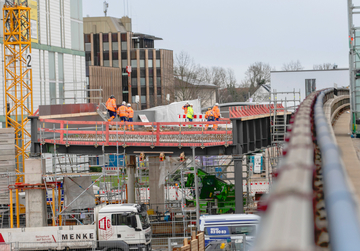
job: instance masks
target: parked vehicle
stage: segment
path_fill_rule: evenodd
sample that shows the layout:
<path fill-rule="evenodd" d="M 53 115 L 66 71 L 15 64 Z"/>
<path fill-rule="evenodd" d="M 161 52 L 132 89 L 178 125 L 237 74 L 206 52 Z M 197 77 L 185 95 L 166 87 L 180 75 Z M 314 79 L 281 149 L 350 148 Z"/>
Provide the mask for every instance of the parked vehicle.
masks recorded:
<path fill-rule="evenodd" d="M 230 239 L 231 241 L 239 239 L 239 235 L 246 235 L 246 241 L 253 241 L 261 217 L 253 214 L 223 214 L 221 215 L 205 215 L 200 217 L 200 231 L 204 231 L 205 237 L 205 245 L 208 245 L 211 241 L 216 240 L 225 240 Z"/>
<path fill-rule="evenodd" d="M 55 250 L 82 249 L 87 250 L 96 248 L 96 250 L 151 251 L 151 230 L 149 220 L 147 215 L 146 206 L 142 206 L 137 204 L 114 204 L 95 209 L 95 224 L 90 225 L 63 226 L 2 229 L 0 229 L 0 244 L 4 244 L 15 245 L 16 249 L 21 250 L 42 250 L 57 249 Z"/>

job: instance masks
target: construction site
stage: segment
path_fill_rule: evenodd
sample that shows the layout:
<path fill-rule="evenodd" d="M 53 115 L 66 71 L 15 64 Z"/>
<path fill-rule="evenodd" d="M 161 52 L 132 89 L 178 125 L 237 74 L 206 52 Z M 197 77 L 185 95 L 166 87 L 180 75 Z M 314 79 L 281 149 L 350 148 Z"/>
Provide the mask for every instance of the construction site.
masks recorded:
<path fill-rule="evenodd" d="M 97 226 L 106 230 L 117 221 L 112 218 L 112 223 L 103 223 L 97 216 L 104 206 L 115 205 L 145 205 L 135 209 L 147 213 L 152 235 L 151 248 L 158 250 L 176 247 L 171 238 L 194 238 L 193 231 L 199 231 L 199 215 L 212 215 L 242 213 L 256 214 L 260 197 L 269 192 L 275 170 L 285 142 L 285 136 L 291 116 L 301 101 L 300 91 L 271 93 L 269 102 L 259 104 L 245 103 L 229 106 L 220 104 L 221 116 L 219 121 L 210 122 L 206 120 L 199 99 L 172 103 L 148 109 L 136 110 L 133 122 L 108 121 L 109 115 L 103 100 L 101 89 L 89 90 L 99 94 L 97 99 L 92 96 L 91 101 L 96 103 L 79 103 L 75 98 L 73 104 L 40 105 L 35 112 L 33 104 L 34 89 L 32 83 L 33 68 L 31 62 L 30 9 L 27 4 L 8 2 L 3 7 L 4 43 L 6 119 L 4 129 L 0 129 L 0 228 L 5 230 L 1 235 L 0 242 L 4 242 L 5 233 L 16 235 L 16 229 L 29 229 L 40 227 L 46 232 L 46 227 L 51 226 L 72 230 L 79 226 Z M 8 247 L 38 249 L 34 243 L 22 244 L 14 237 L 6 240 Z M 181 109 L 187 101 L 194 104 L 194 120 L 189 122 Z M 34 232 L 38 243 L 57 243 L 56 237 Z M 281 96 L 289 94 L 295 98 L 289 100 Z M 105 241 L 111 237 L 112 233 L 106 232 Z M 87 95 L 80 100 L 90 100 Z M 61 240 L 68 239 L 67 235 L 63 235 Z M 133 131 L 128 130 L 131 125 L 135 127 Z M 214 130 L 215 123 L 219 129 Z"/>

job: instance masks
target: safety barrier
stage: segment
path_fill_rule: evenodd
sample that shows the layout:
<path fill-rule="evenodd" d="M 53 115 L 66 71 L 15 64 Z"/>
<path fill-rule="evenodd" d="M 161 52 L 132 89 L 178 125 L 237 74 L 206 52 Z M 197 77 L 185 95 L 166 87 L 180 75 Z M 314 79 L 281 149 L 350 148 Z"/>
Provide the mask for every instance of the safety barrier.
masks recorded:
<path fill-rule="evenodd" d="M 152 147 L 159 146 L 190 146 L 201 147 L 222 145 L 226 146 L 232 144 L 232 135 L 231 124 L 230 120 L 211 122 L 114 122 L 80 121 L 70 121 L 50 119 L 40 119 L 40 126 L 38 129 L 40 136 L 37 141 L 43 143 L 60 144 L 69 146 L 72 145 L 92 145 L 97 146 L 101 145 L 112 146 L 120 145 L 125 146 L 148 146 Z M 214 131 L 206 131 L 203 129 L 206 124 L 212 125 L 215 124 L 222 125 L 221 129 Z M 133 131 L 121 130 L 130 125 L 141 127 L 139 130 Z M 193 126 L 200 124 L 202 128 L 199 129 Z M 182 125 L 192 127 L 190 128 L 182 128 Z M 142 128 L 146 126 L 151 126 L 148 128 Z"/>
<path fill-rule="evenodd" d="M 340 154 L 333 137 L 330 125 L 332 119 L 339 112 L 346 108 L 349 102 L 347 89 L 330 90 L 313 92 L 302 102 L 290 121 L 291 126 L 285 139 L 286 145 L 283 151 L 283 158 L 276 173 L 272 190 L 267 198 L 261 202 L 261 207 L 264 212 L 261 223 L 259 232 L 254 250 L 315 250 L 319 247 L 327 247 L 331 244 L 331 250 L 356 250 L 360 245 L 360 230 L 354 201 L 348 188 Z M 327 100 L 327 109 L 327 117 L 324 112 L 324 104 Z"/>
<path fill-rule="evenodd" d="M 325 200 L 331 243 L 331 250 L 356 250 L 360 245 L 360 227 L 357 212 L 356 205 L 351 192 L 348 186 L 341 155 L 335 140 L 332 136 L 332 130 L 329 126 L 329 122 L 325 115 L 323 108 L 324 101 L 324 97 L 332 91 L 323 91 L 318 97 L 315 106 L 314 119 L 315 117 L 316 135 L 317 140 L 322 156 L 322 165 L 324 185 Z M 341 101 L 336 103 L 334 107 L 338 108 L 342 104 L 343 98 Z"/>
<path fill-rule="evenodd" d="M 245 106 L 229 107 L 229 110 L 230 118 L 235 118 L 251 116 L 262 115 L 269 115 L 271 111 L 275 109 L 274 105 L 273 104 L 271 105 L 253 105 Z M 282 104 L 277 104 L 276 108 L 277 112 L 283 112 L 286 110 L 285 109 Z"/>

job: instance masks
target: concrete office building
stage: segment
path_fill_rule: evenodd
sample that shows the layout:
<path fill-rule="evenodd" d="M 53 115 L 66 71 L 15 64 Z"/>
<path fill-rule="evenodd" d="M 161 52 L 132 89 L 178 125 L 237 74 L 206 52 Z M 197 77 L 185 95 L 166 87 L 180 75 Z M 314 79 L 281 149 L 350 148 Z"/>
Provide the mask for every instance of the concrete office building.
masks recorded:
<path fill-rule="evenodd" d="M 173 56 L 173 51 L 162 49 L 155 49 L 154 44 L 155 40 L 161 40 L 161 38 L 140 33 L 132 32 L 131 19 L 127 17 L 120 18 L 106 17 L 86 17 L 84 20 L 84 37 L 86 61 L 86 75 L 88 78 L 90 89 L 103 89 L 103 97 L 105 101 L 110 95 L 114 95 L 118 105 L 123 101 L 135 103 L 137 94 L 139 97 L 139 105 L 133 105 L 133 109 L 145 109 L 167 103 L 166 98 L 167 94 L 170 94 L 170 101 L 173 101 L 174 97 Z M 132 70 L 129 78 L 126 70 L 126 66 L 131 66 Z M 91 91 L 90 97 L 96 96 Z"/>
<path fill-rule="evenodd" d="M 27 0 L 31 8 L 32 68 L 33 96 L 34 112 L 38 109 L 39 105 L 73 103 L 75 94 L 78 103 L 86 101 L 80 97 L 85 97 L 86 93 L 82 90 L 76 94 L 70 90 L 79 89 L 85 89 L 85 58 L 83 38 L 82 0 Z M 4 82 L 3 43 L 1 39 L 0 50 L 1 64 L 0 77 L 1 81 L 0 96 L 0 105 L 1 103 L 0 118 L 1 123 L 5 121 L 5 110 L 6 106 L 4 96 Z M 3 29 L 0 29 L 0 37 L 3 38 Z M 5 1 L 1 0 L 0 5 L 2 7 Z"/>

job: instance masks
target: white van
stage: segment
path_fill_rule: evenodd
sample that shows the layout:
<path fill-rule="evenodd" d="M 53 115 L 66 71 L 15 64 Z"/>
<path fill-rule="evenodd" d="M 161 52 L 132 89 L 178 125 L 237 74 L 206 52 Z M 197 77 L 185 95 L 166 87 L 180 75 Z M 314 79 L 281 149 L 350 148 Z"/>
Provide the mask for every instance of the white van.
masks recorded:
<path fill-rule="evenodd" d="M 203 231 L 205 235 L 205 246 L 210 242 L 214 240 L 227 239 L 237 239 L 237 235 L 246 235 L 246 240 L 252 241 L 255 237 L 260 219 L 260 216 L 252 214 L 225 214 L 221 215 L 205 215 L 200 217 L 200 221 L 199 223 L 200 227 L 200 231 Z"/>

